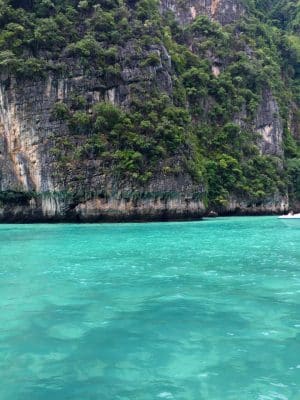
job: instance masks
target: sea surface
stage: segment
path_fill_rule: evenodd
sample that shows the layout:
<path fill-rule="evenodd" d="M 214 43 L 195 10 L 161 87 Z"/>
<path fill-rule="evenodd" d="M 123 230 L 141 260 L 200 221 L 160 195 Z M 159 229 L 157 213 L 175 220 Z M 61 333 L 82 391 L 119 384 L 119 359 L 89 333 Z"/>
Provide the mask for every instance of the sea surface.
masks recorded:
<path fill-rule="evenodd" d="M 0 400 L 173 400 L 300 400 L 300 228 L 289 228 L 274 217 L 239 217 L 180 223 L 115 224 L 66 224 L 0 225 Z"/>

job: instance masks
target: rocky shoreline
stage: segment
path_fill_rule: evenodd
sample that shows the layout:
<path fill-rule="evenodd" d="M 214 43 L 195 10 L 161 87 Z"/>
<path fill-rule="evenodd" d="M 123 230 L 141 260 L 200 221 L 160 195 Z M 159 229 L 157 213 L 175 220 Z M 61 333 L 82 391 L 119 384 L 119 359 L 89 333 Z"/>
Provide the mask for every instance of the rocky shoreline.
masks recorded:
<path fill-rule="evenodd" d="M 277 215 L 286 213 L 289 209 L 288 204 L 284 203 L 278 204 L 272 204 L 250 205 L 243 207 L 238 204 L 232 204 L 226 207 L 217 209 L 206 208 L 201 201 L 187 202 L 176 200 L 163 201 L 159 200 L 153 201 L 136 202 L 120 200 L 108 201 L 98 199 L 79 204 L 73 208 L 63 203 L 59 204 L 57 201 L 48 199 L 46 204 L 41 201 L 39 205 L 36 201 L 31 201 L 29 205 L 8 205 L 0 207 L 0 223 L 103 223 L 108 222 L 112 223 L 129 222 L 145 222 L 184 221 L 199 220 L 205 217 L 234 216 L 252 216 Z"/>

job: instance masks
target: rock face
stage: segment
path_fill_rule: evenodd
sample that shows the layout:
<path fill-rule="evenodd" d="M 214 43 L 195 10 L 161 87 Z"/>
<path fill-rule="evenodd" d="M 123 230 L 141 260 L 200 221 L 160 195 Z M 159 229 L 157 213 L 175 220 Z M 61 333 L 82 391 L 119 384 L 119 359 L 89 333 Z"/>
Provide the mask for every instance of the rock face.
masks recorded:
<path fill-rule="evenodd" d="M 219 22 L 224 25 L 232 22 L 244 15 L 245 11 L 243 4 L 238 0 L 191 0 L 183 2 L 176 0 L 161 0 L 161 8 L 162 12 L 173 11 L 177 19 L 181 24 L 185 25 L 195 20 L 198 15 L 206 15 Z"/>
<path fill-rule="evenodd" d="M 274 155 L 279 157 L 283 157 L 283 125 L 281 120 L 279 107 L 275 99 L 270 90 L 264 89 L 261 101 L 256 117 L 255 126 L 256 124 L 256 131 L 260 134 L 261 138 L 260 142 L 260 146 L 262 154 Z"/>
<path fill-rule="evenodd" d="M 65 221 L 74 222 L 114 222 L 137 221 L 156 221 L 179 220 L 185 220 L 201 218 L 205 212 L 205 207 L 203 203 L 188 197 L 188 192 L 177 192 L 175 198 L 163 198 L 160 193 L 150 193 L 149 198 L 134 200 L 129 200 L 112 195 L 108 198 L 97 198 L 78 203 L 75 207 L 68 199 L 55 194 L 42 194 L 37 198 L 32 199 L 24 204 L 15 204 L 12 202 L 0 208 L 0 221 L 5 222 L 61 222 Z"/>
<path fill-rule="evenodd" d="M 0 154 L 0 159 L 2 174 L 0 182 L 2 191 L 11 190 L 46 192 L 54 190 L 54 185 L 50 176 L 51 168 L 47 145 L 49 142 L 49 137 L 54 129 L 59 129 L 59 123 L 50 121 L 51 110 L 55 101 L 62 95 L 63 88 L 58 83 L 56 88 L 53 87 L 51 82 L 39 82 L 20 88 L 15 80 L 11 79 L 6 85 L 1 85 L 0 90 L 1 145 Z"/>
<path fill-rule="evenodd" d="M 261 215 L 272 214 L 285 213 L 289 208 L 289 201 L 288 196 L 284 196 L 278 195 L 266 200 L 262 202 L 253 203 L 241 198 L 233 197 L 231 198 L 229 203 L 225 209 L 220 210 L 221 214 L 226 215 Z"/>
<path fill-rule="evenodd" d="M 96 75 L 84 73 L 77 67 L 70 65 L 69 77 L 63 79 L 51 73 L 46 79 L 19 82 L 12 76 L 2 76 L 0 87 L 0 192 L 30 193 L 23 198 L 10 198 L 0 201 L 0 221 L 101 221 L 156 220 L 198 218 L 205 214 L 206 208 L 203 199 L 205 185 L 194 182 L 189 173 L 185 172 L 169 175 L 162 172 L 153 177 L 143 186 L 133 185 L 129 182 L 120 181 L 114 176 L 99 174 L 97 161 L 92 161 L 82 166 L 80 182 L 76 183 L 77 177 L 66 168 L 62 177 L 58 167 L 53 149 L 54 138 L 68 136 L 67 124 L 54 118 L 52 114 L 54 105 L 58 102 L 69 102 L 71 93 L 85 96 L 91 108 L 95 102 L 104 101 L 126 108 L 132 96 L 132 91 L 136 84 L 142 84 L 150 88 L 154 86 L 171 96 L 173 95 L 172 68 L 170 55 L 162 44 L 148 46 L 147 53 L 141 55 L 136 52 L 133 41 L 128 41 L 126 47 L 120 50 L 121 80 L 106 86 L 101 85 Z M 177 0 L 161 0 L 159 9 L 162 13 L 172 11 L 180 23 L 184 25 L 193 21 L 197 16 L 204 14 L 223 24 L 228 24 L 244 15 L 245 9 L 239 0 L 191 0 L 184 2 Z M 266 89 L 263 93 L 253 125 L 259 135 L 261 154 L 283 156 L 283 128 L 278 105 L 270 90 Z M 228 205 L 221 213 L 256 213 L 281 212 L 288 208 L 288 199 L 283 195 L 260 204 L 250 204 L 245 200 L 233 197 Z M 83 194 L 75 200 L 69 196 L 68 189 L 70 184 L 83 188 Z M 155 55 L 159 62 L 151 66 L 140 67 L 139 58 L 146 58 L 150 55 Z M 216 78 L 220 75 L 220 68 L 215 65 L 213 73 Z M 242 125 L 243 114 L 236 119 Z"/>
<path fill-rule="evenodd" d="M 0 89 L 0 117 L 1 121 L 0 132 L 0 167 L 1 171 L 0 182 L 1 191 L 33 192 L 32 197 L 16 202 L 12 198 L 0 207 L 0 221 L 59 221 L 63 220 L 74 221 L 108 221 L 185 219 L 201 217 L 205 211 L 204 202 L 194 197 L 204 190 L 202 186 L 194 185 L 189 174 L 174 177 L 161 174 L 142 187 L 135 188 L 127 182 L 120 182 L 112 176 L 99 175 L 96 161 L 84 166 L 81 171 L 83 182 L 79 185 L 84 187 L 86 194 L 76 201 L 65 193 L 67 185 L 74 184 L 74 176 L 66 169 L 62 177 L 58 172 L 57 165 L 53 152 L 53 136 L 67 136 L 68 129 L 66 125 L 52 118 L 53 105 L 60 101 L 68 101 L 69 93 L 89 94 L 91 105 L 101 99 L 125 106 L 130 92 L 130 82 L 141 81 L 145 76 L 150 82 L 156 79 L 165 90 L 170 90 L 171 85 L 167 65 L 164 69 L 161 65 L 146 72 L 133 68 L 124 68 L 123 86 L 106 89 L 99 89 L 96 78 L 77 75 L 68 79 L 57 79 L 53 77 L 33 83 L 29 82 L 20 87 L 15 79 L 10 79 Z M 94 188 L 92 193 L 105 191 L 105 196 L 97 196 L 90 194 L 90 188 Z M 162 55 L 163 62 L 170 63 L 165 50 Z M 134 191 L 139 195 L 129 195 Z"/>
<path fill-rule="evenodd" d="M 276 156 L 280 158 L 283 157 L 283 124 L 278 104 L 270 89 L 266 87 L 262 93 L 254 121 L 251 121 L 251 129 L 258 134 L 258 145 L 262 155 L 269 155 Z M 235 118 L 234 122 L 246 129 L 249 124 L 247 112 L 244 108 Z"/>

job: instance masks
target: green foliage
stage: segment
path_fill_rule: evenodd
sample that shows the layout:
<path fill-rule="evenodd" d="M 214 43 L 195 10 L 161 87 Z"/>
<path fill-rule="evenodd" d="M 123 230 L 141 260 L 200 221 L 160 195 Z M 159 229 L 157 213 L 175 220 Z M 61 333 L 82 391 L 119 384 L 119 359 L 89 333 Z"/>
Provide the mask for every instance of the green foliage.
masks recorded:
<path fill-rule="evenodd" d="M 56 21 L 54 18 L 46 18 L 38 20 L 34 32 L 34 38 L 33 40 L 36 47 L 49 49 L 58 48 L 58 49 L 64 46 L 66 42 L 65 43 L 65 38 Z"/>
<path fill-rule="evenodd" d="M 227 36 L 226 35 L 226 34 L 220 25 L 216 22 L 212 21 L 209 17 L 202 15 L 197 18 L 188 28 L 188 29 L 193 35 L 200 36 L 208 37 L 218 39 L 222 39 Z"/>
<path fill-rule="evenodd" d="M 34 197 L 35 197 L 35 193 L 33 192 L 27 192 L 19 191 L 9 190 L 7 191 L 0 191 L 0 205 L 12 204 L 23 205 L 28 205 L 29 201 Z"/>
<path fill-rule="evenodd" d="M 94 129 L 98 132 L 102 132 L 102 131 L 107 133 L 111 131 L 115 125 L 119 124 L 124 116 L 121 110 L 110 103 L 98 103 L 93 107 L 93 111 L 96 119 L 94 125 Z"/>
<path fill-rule="evenodd" d="M 296 158 L 292 159 L 287 160 L 287 168 L 289 180 L 289 188 L 290 196 L 292 197 L 291 200 L 295 200 L 300 201 L 300 158 Z"/>
<path fill-rule="evenodd" d="M 76 111 L 71 117 L 69 123 L 70 130 L 74 133 L 79 134 L 84 134 L 86 135 L 90 133 L 92 128 L 92 123 L 90 115 L 82 111 Z"/>
<path fill-rule="evenodd" d="M 72 56 L 76 57 L 76 56 L 84 58 L 96 57 L 100 55 L 101 51 L 101 49 L 100 44 L 96 41 L 94 37 L 87 35 L 82 39 L 75 43 L 70 44 L 67 48 L 67 52 Z"/>
<path fill-rule="evenodd" d="M 3 70 L 14 71 L 18 68 L 19 64 L 19 61 L 14 53 L 10 50 L 5 50 L 0 52 L 0 68 Z"/>
<path fill-rule="evenodd" d="M 57 103 L 55 103 L 52 113 L 53 117 L 59 120 L 67 120 L 69 116 L 69 110 L 67 105 L 63 103 L 59 102 Z"/>
<path fill-rule="evenodd" d="M 156 53 L 150 53 L 148 56 L 141 64 L 142 67 L 150 66 L 154 67 L 160 65 L 161 59 L 160 61 L 160 56 Z"/>

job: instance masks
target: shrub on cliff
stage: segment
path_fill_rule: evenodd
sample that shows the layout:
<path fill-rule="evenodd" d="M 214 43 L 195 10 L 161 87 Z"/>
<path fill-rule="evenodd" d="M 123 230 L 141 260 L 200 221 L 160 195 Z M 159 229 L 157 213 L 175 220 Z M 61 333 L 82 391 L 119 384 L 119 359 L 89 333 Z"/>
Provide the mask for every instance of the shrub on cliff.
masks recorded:
<path fill-rule="evenodd" d="M 68 119 L 70 115 L 70 112 L 68 107 L 65 103 L 57 102 L 59 103 L 55 103 L 55 104 L 52 111 L 52 116 L 57 119 L 63 121 Z"/>

